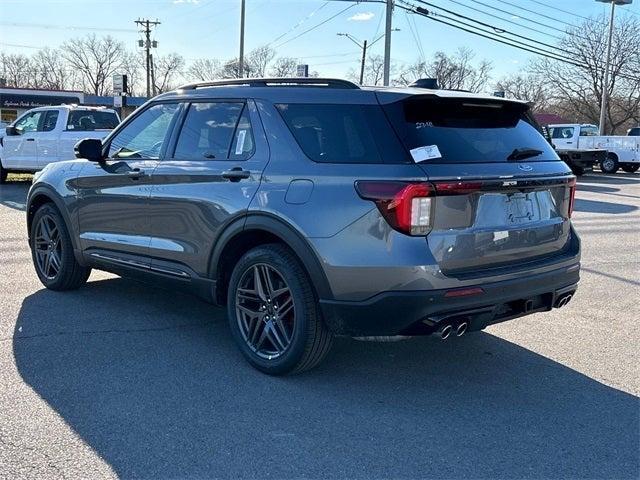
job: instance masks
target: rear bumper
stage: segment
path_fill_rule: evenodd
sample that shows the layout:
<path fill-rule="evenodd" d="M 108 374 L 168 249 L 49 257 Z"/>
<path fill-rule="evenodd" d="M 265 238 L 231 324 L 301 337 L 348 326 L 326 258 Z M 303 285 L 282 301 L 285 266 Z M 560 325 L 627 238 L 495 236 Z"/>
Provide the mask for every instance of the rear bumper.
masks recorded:
<path fill-rule="evenodd" d="M 380 293 L 365 301 L 353 302 L 349 301 L 319 300 L 325 320 L 335 334 L 354 336 L 427 335 L 436 332 L 443 324 L 463 320 L 469 322 L 469 330 L 480 330 L 491 324 L 498 323 L 533 313 L 551 310 L 560 297 L 576 291 L 579 278 L 580 263 L 540 274 L 532 275 L 517 279 L 477 285 L 484 292 L 476 295 L 456 297 L 445 297 L 447 290 L 411 291 L 392 291 Z"/>

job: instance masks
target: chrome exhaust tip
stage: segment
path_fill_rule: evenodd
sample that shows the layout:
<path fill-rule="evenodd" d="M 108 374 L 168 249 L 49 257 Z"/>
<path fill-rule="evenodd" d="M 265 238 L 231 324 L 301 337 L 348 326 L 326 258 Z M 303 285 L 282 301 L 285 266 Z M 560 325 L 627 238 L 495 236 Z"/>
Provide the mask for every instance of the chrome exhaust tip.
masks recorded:
<path fill-rule="evenodd" d="M 468 323 L 466 322 L 462 322 L 457 326 L 456 331 L 456 336 L 459 337 L 460 337 L 466 333 L 468 329 Z"/>
<path fill-rule="evenodd" d="M 436 335 L 440 337 L 441 340 L 446 340 L 451 334 L 453 330 L 453 328 L 451 325 L 447 324 L 439 329 L 436 333 Z"/>
<path fill-rule="evenodd" d="M 556 308 L 561 308 L 567 305 L 572 298 L 573 294 L 566 294 L 557 300 L 556 304 Z"/>

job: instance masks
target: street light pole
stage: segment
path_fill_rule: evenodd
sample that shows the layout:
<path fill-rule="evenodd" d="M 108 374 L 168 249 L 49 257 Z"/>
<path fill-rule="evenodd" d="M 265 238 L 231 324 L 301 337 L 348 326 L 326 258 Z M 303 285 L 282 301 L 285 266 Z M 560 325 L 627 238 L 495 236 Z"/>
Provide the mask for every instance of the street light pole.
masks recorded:
<path fill-rule="evenodd" d="M 388 86 L 390 82 L 390 69 L 391 47 L 392 14 L 394 1 L 392 0 L 387 0 L 386 5 L 386 13 L 385 36 L 384 62 L 383 77 L 383 85 Z"/>
<path fill-rule="evenodd" d="M 615 10 L 616 5 L 630 5 L 634 0 L 595 0 L 602 3 L 611 3 L 611 10 L 610 15 L 608 36 L 604 74 L 603 78 L 602 91 L 601 106 L 599 124 L 599 134 L 602 136 L 606 135 L 606 122 L 608 98 L 609 78 L 610 62 L 612 43 L 613 32 L 614 28 Z"/>
<path fill-rule="evenodd" d="M 367 40 L 365 39 L 363 43 L 362 50 L 362 56 L 360 73 L 359 84 L 362 85 L 363 83 L 366 57 L 367 45 Z"/>
<path fill-rule="evenodd" d="M 240 35 L 239 59 L 238 70 L 239 78 L 244 78 L 244 39 L 245 33 L 244 35 L 245 25 L 245 0 L 241 0 L 241 12 Z"/>
<path fill-rule="evenodd" d="M 608 88 L 609 78 L 610 60 L 612 44 L 612 40 L 614 25 L 615 8 L 616 4 L 614 0 L 611 3 L 611 8 L 608 37 L 606 58 L 602 90 L 601 107 L 599 125 L 599 133 L 601 136 L 606 135 L 606 116 L 608 97 Z"/>

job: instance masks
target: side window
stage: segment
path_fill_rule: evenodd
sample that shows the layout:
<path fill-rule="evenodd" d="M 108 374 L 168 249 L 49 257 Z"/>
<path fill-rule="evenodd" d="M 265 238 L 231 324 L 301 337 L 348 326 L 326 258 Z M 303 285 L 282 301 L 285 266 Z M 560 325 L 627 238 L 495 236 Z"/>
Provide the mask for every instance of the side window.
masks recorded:
<path fill-rule="evenodd" d="M 19 134 L 25 134 L 25 133 L 37 131 L 38 126 L 41 116 L 43 113 L 42 111 L 38 111 L 27 115 L 23 117 L 18 121 L 16 122 L 15 126 Z"/>
<path fill-rule="evenodd" d="M 70 112 L 66 128 L 67 130 L 82 131 L 107 130 L 115 128 L 118 124 L 118 118 L 115 112 L 103 110 L 75 110 Z"/>
<path fill-rule="evenodd" d="M 158 159 L 169 128 L 179 106 L 178 104 L 155 104 L 138 115 L 112 138 L 110 143 L 108 157 L 113 158 L 141 158 Z"/>
<path fill-rule="evenodd" d="M 574 132 L 574 127 L 567 127 L 559 128 L 561 127 L 556 127 L 552 129 L 552 138 L 555 139 L 569 139 L 573 138 Z"/>
<path fill-rule="evenodd" d="M 42 124 L 41 131 L 46 132 L 54 130 L 56 126 L 59 114 L 59 110 L 50 110 L 45 112 L 44 120 Z"/>
<path fill-rule="evenodd" d="M 225 160 L 230 158 L 237 159 L 247 158 L 253 152 L 253 140 L 248 115 L 242 115 L 245 103 L 233 102 L 218 102 L 214 103 L 191 103 L 180 132 L 173 157 L 180 160 Z"/>

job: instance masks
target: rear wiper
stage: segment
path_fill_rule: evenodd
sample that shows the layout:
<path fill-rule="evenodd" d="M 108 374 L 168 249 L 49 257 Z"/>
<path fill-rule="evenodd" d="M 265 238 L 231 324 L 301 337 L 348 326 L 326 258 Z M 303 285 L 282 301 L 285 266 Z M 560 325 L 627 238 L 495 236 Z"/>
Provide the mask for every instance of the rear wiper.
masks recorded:
<path fill-rule="evenodd" d="M 508 161 L 522 160 L 528 158 L 537 156 L 542 154 L 544 152 L 538 149 L 524 148 L 516 148 L 507 158 Z"/>

